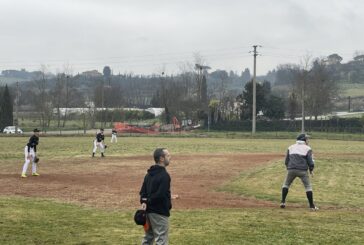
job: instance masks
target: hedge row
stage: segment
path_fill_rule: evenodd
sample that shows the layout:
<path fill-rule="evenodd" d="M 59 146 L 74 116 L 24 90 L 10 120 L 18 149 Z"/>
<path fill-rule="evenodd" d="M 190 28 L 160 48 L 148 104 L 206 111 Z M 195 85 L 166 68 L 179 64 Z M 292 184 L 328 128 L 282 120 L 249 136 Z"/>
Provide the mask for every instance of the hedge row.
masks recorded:
<path fill-rule="evenodd" d="M 345 118 L 341 119 L 337 118 L 336 119 L 324 120 L 305 120 L 305 127 L 306 131 L 331 132 L 339 132 L 362 133 L 364 130 L 364 123 L 363 119 L 357 118 Z M 301 130 L 301 121 L 277 120 L 279 121 L 264 121 L 260 120 L 256 122 L 256 131 L 289 131 L 296 132 Z M 210 129 L 214 130 L 233 131 L 251 131 L 252 127 L 251 121 L 225 121 L 223 122 L 216 123 L 210 126 Z"/>

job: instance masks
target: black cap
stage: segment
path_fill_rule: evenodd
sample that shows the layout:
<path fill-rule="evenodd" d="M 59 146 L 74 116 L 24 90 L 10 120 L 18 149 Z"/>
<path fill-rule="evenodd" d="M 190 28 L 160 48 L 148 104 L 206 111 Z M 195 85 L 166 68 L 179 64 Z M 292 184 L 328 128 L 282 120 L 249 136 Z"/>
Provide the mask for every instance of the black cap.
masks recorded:
<path fill-rule="evenodd" d="M 303 133 L 299 135 L 299 137 L 298 135 L 296 139 L 299 141 L 306 141 L 309 137 L 310 136 L 304 133 Z"/>
<path fill-rule="evenodd" d="M 134 220 L 137 225 L 145 225 L 146 221 L 146 211 L 141 209 L 140 209 L 138 210 L 137 210 L 134 216 Z"/>
<path fill-rule="evenodd" d="M 34 132 L 40 132 L 40 129 L 39 131 L 36 127 L 33 131 Z"/>
<path fill-rule="evenodd" d="M 104 129 L 102 128 L 100 128 L 100 131 L 104 131 Z"/>

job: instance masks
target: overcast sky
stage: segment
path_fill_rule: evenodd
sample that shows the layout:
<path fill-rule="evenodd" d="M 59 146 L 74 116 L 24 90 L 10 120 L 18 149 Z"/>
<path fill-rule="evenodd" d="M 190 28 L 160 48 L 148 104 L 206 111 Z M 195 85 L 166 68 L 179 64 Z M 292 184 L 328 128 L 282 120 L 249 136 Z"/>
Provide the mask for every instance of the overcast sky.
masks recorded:
<path fill-rule="evenodd" d="M 194 62 L 193 53 L 199 53 L 213 70 L 220 69 L 232 70 L 240 73 L 246 67 L 253 71 L 253 58 L 249 52 L 254 44 L 263 45 L 258 50 L 260 54 L 257 63 L 257 74 L 261 75 L 283 63 L 299 63 L 303 56 L 309 54 L 315 57 L 337 53 L 343 57 L 345 62 L 351 59 L 355 51 L 364 51 L 364 1 L 360 0 L 200 0 L 137 0 L 132 1 L 116 0 L 0 0 L 0 70 L 25 68 L 29 70 L 38 70 L 43 63 L 53 72 L 62 70 L 64 66 L 72 67 L 73 73 L 94 69 L 101 71 L 105 65 L 109 65 L 115 73 L 133 72 L 137 74 L 147 74 L 158 73 L 164 68 L 168 74 L 178 73 L 181 63 Z"/>

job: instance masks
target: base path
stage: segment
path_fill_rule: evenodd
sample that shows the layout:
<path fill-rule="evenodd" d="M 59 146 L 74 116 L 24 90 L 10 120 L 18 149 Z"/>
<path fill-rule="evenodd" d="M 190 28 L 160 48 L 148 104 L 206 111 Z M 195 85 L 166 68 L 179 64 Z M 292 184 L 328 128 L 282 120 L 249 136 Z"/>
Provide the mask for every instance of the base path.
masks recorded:
<path fill-rule="evenodd" d="M 132 157 L 80 158 L 62 160 L 52 160 L 42 159 L 39 169 L 40 177 L 19 178 L 22 165 L 21 161 L 6 168 L 0 165 L 0 196 L 16 196 L 49 198 L 64 202 L 83 204 L 89 206 L 105 208 L 134 208 L 139 207 L 139 192 L 146 170 L 153 164 L 151 156 Z M 264 206 L 273 207 L 277 205 L 270 202 L 241 197 L 230 193 L 215 191 L 221 185 L 238 176 L 242 172 L 255 167 L 266 165 L 273 161 L 285 158 L 283 154 L 212 154 L 206 155 L 200 154 L 196 155 L 173 155 L 171 163 L 167 169 L 172 179 L 172 194 L 178 194 L 180 198 L 173 201 L 173 209 L 207 208 L 223 208 L 260 207 Z"/>

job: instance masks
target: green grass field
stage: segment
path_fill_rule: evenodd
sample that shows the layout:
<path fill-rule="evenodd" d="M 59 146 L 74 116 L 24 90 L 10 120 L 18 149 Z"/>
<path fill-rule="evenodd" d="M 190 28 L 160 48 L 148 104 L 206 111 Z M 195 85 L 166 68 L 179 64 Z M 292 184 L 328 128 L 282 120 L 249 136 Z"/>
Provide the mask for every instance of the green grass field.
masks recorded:
<path fill-rule="evenodd" d="M 105 142 L 110 146 L 108 150 L 108 155 L 114 156 L 125 155 L 123 156 L 144 155 L 150 155 L 155 148 L 163 146 L 168 148 L 175 154 L 182 153 L 186 154 L 211 153 L 279 153 L 284 154 L 288 146 L 296 140 L 280 139 L 253 139 L 249 138 L 243 139 L 215 138 L 196 138 L 156 137 L 118 137 L 120 144 L 116 147 L 109 143 L 110 137 L 107 137 Z M 93 145 L 93 136 L 88 137 L 40 137 L 40 147 L 39 157 L 60 158 L 84 157 L 90 155 Z M 315 153 L 321 154 L 330 153 L 362 153 L 364 148 L 364 141 L 348 141 L 313 139 L 311 143 Z M 29 138 L 25 136 L 23 137 L 0 137 L 0 142 L 2 145 L 2 150 L 0 153 L 0 160 L 5 161 L 23 158 L 24 148 Z"/>
<path fill-rule="evenodd" d="M 342 87 L 342 90 L 341 95 L 343 96 L 347 96 L 356 97 L 363 96 L 364 94 L 364 84 L 344 84 L 340 87 Z"/>
<path fill-rule="evenodd" d="M 364 192 L 364 178 L 361 177 L 364 175 L 364 156 L 344 157 L 320 157 L 315 163 L 317 169 L 312 181 L 316 202 L 322 205 L 344 208 L 364 208 L 363 202 Z M 230 191 L 242 195 L 256 197 L 262 199 L 280 202 L 280 188 L 283 182 L 282 176 L 285 176 L 285 170 L 282 168 L 283 162 L 274 162 L 269 166 L 244 173 L 238 178 L 225 186 L 220 190 Z M 298 178 L 290 189 L 288 198 L 288 202 L 299 203 L 305 203 L 306 199 L 304 192 L 304 187 Z"/>
<path fill-rule="evenodd" d="M 363 214 L 358 211 L 336 210 L 322 210 L 314 213 L 306 210 L 283 210 L 268 208 L 262 209 L 253 208 L 249 209 L 218 209 L 173 211 L 171 218 L 170 237 L 170 244 L 363 244 Z M 139 244 L 143 233 L 142 228 L 137 226 L 133 222 L 133 211 L 110 211 L 93 209 L 36 199 L 0 198 L 0 226 L 1 230 L 0 239 L 0 244 Z"/>
<path fill-rule="evenodd" d="M 312 139 L 311 143 L 316 159 L 316 174 L 312 181 L 316 203 L 321 209 L 317 212 L 311 212 L 307 209 L 303 186 L 296 180 L 290 191 L 287 204 L 294 206 L 285 210 L 269 207 L 205 209 L 173 209 L 171 219 L 170 244 L 353 244 L 364 244 L 364 182 L 362 177 L 364 173 L 364 142 L 359 141 L 317 140 Z M 0 244 L 140 244 L 143 232 L 142 228 L 135 225 L 132 218 L 135 209 L 102 209 L 79 204 L 71 204 L 52 199 L 22 197 L 4 194 L 0 199 Z M 284 154 L 287 148 L 295 140 L 279 139 L 250 139 L 200 138 L 120 137 L 118 146 L 110 145 L 107 156 L 143 156 L 150 155 L 154 148 L 161 146 L 169 148 L 172 155 L 185 154 L 204 154 L 273 153 Z M 279 204 L 280 190 L 285 174 L 283 161 L 273 161 L 264 167 L 260 166 L 241 173 L 218 188 L 218 191 L 231 192 L 249 198 L 272 201 L 275 206 Z M 39 156 L 45 160 L 64 159 L 70 162 L 75 158 L 80 159 L 89 159 L 93 137 L 44 137 L 40 139 Z M 22 164 L 24 147 L 28 137 L 0 137 L 0 170 Z"/>

